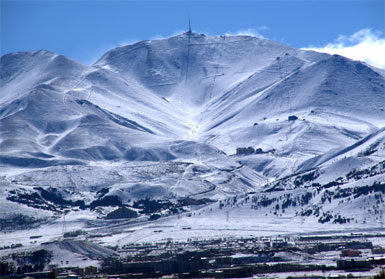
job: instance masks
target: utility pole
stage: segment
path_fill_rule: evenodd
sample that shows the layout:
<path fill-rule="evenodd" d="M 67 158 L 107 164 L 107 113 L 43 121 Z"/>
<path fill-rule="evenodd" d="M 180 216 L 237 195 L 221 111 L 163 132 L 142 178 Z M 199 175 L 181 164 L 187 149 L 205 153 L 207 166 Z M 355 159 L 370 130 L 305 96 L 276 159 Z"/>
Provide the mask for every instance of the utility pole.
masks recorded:
<path fill-rule="evenodd" d="M 65 211 L 63 215 L 63 221 L 62 232 L 63 238 L 66 233 L 67 232 L 67 228 L 66 223 L 65 216 L 67 212 Z"/>

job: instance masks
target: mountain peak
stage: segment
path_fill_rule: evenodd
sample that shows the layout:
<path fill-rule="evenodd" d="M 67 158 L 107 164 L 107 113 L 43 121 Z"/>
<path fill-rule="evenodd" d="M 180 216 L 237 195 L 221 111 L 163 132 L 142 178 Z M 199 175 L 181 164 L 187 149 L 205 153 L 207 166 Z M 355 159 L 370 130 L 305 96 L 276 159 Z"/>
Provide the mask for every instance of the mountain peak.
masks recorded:
<path fill-rule="evenodd" d="M 324 115 L 333 115 L 331 122 L 343 118 L 344 123 L 358 123 L 365 128 L 351 131 L 351 124 L 335 132 L 339 141 L 330 141 L 303 153 L 305 157 L 341 146 L 339 142 L 351 142 L 381 125 L 385 115 L 382 107 L 384 79 L 373 70 L 345 58 L 296 49 L 279 43 L 247 35 L 233 35 L 211 36 L 194 32 L 185 32 L 166 39 L 143 41 L 110 50 L 91 67 L 79 64 L 65 57 L 45 50 L 14 53 L 2 57 L 2 91 L 7 92 L 0 97 L 3 106 L 12 103 L 12 112 L 18 112 L 18 100 L 37 86 L 43 91 L 49 88 L 56 94 L 50 102 L 60 104 L 57 99 L 61 99 L 61 110 L 73 112 L 78 122 L 70 121 L 64 125 L 63 134 L 48 137 L 64 137 L 59 142 L 43 141 L 42 150 L 49 146 L 55 154 L 54 146 L 60 146 L 66 156 L 88 158 L 133 158 L 139 154 L 127 155 L 130 143 L 142 145 L 129 135 L 133 134 L 144 142 L 171 140 L 191 140 L 202 141 L 231 154 L 240 146 L 250 143 L 272 149 L 290 152 L 297 150 L 298 141 L 313 129 L 330 130 L 329 124 L 320 124 Z M 294 115 L 303 121 L 297 123 L 298 138 L 288 139 L 291 132 L 287 130 L 287 118 Z M 78 135 L 93 134 L 99 139 L 91 143 L 83 140 L 84 146 L 73 148 Z M 275 133 L 286 133 L 285 140 L 275 140 L 274 146 L 268 142 Z M 169 159 L 174 156 L 161 148 L 159 152 Z M 103 148 L 110 151 L 110 157 L 99 154 Z M 96 129 L 98 125 L 110 131 L 107 136 L 103 130 Z M 141 151 L 146 158 L 157 156 Z M 36 111 L 24 114 L 32 117 Z M 91 131 L 85 131 L 86 127 L 93 127 Z M 274 129 L 269 125 L 276 122 Z M 32 109 L 32 105 L 22 110 Z"/>

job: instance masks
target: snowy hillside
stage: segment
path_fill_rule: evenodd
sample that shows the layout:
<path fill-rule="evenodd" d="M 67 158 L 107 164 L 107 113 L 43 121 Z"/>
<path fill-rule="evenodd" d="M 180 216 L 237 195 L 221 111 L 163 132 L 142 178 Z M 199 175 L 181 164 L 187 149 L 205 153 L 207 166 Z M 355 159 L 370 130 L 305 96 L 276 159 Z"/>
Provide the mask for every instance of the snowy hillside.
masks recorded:
<path fill-rule="evenodd" d="M 383 72 L 361 62 L 342 57 L 295 49 L 269 40 L 247 36 L 210 36 L 188 32 L 166 39 L 140 42 L 110 50 L 91 66 L 83 65 L 60 55 L 46 51 L 22 52 L 7 54 L 0 58 L 0 204 L 1 246 L 12 244 L 16 238 L 27 244 L 31 235 L 47 233 L 36 241 L 35 245 L 58 238 L 62 233 L 61 221 L 66 214 L 68 230 L 82 230 L 90 235 L 100 235 L 99 242 L 119 246 L 132 241 L 159 239 L 171 236 L 184 239 L 193 236 L 217 236 L 225 231 L 229 234 L 259 234 L 262 227 L 273 233 L 281 232 L 282 225 L 287 225 L 288 232 L 317 230 L 325 226 L 334 229 L 383 226 L 385 187 L 385 78 Z M 166 226 L 162 233 L 154 236 L 152 226 Z M 124 220 L 109 220 L 118 216 Z M 11 235 L 5 232 L 19 230 Z"/>

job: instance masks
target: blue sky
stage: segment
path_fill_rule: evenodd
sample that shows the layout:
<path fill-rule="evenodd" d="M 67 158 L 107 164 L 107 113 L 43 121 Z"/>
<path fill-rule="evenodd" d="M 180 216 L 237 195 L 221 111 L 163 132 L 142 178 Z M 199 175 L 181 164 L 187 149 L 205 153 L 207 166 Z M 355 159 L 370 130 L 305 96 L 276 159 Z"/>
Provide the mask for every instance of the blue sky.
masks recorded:
<path fill-rule="evenodd" d="M 355 1 L 311 1 L 163 1 L 32 1 L 1 1 L 1 55 L 11 52 L 18 51 L 45 49 L 62 54 L 84 63 L 91 63 L 109 49 L 124 44 L 140 40 L 167 37 L 187 29 L 188 18 L 190 14 L 193 31 L 214 35 L 244 33 L 252 33 L 296 47 L 329 48 L 341 46 L 345 48 L 370 38 L 377 42 L 384 39 L 384 1 L 373 1 L 369 0 Z M 354 41 L 354 35 L 361 31 L 362 36 Z"/>

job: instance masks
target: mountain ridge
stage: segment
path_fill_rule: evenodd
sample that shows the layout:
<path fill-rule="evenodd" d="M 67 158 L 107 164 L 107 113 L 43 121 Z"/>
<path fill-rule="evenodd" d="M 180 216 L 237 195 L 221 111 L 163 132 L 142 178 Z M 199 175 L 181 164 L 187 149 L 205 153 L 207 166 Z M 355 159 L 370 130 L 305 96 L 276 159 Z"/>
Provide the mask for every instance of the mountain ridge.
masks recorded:
<path fill-rule="evenodd" d="M 93 233 L 98 230 L 110 236 L 97 238 L 113 245 L 123 245 L 130 241 L 159 240 L 171 235 L 180 238 L 218 236 L 224 232 L 255 233 L 265 226 L 275 234 L 282 233 L 282 226 L 287 224 L 289 232 L 323 230 L 327 225 L 336 230 L 383 226 L 382 212 L 378 202 L 385 194 L 381 188 L 385 181 L 385 76 L 381 70 L 344 57 L 300 50 L 264 39 L 247 36 L 209 36 L 193 33 L 184 33 L 167 39 L 146 41 L 114 49 L 106 53 L 92 65 L 85 65 L 48 51 L 23 52 L 1 56 L 0 97 L 0 219 L 8 220 L 10 211 L 27 216 L 40 216 L 39 223 L 52 234 L 41 238 L 41 242 L 60 236 L 60 219 L 68 213 L 70 227 Z M 107 214 L 124 207 L 136 212 L 135 219 L 128 221 L 105 221 Z M 225 211 L 237 217 L 230 223 L 222 216 Z M 33 228 L 26 228 L 24 237 L 39 233 Z M 154 234 L 152 226 L 163 226 L 164 233 Z M 129 230 L 136 231 L 127 236 Z"/>

